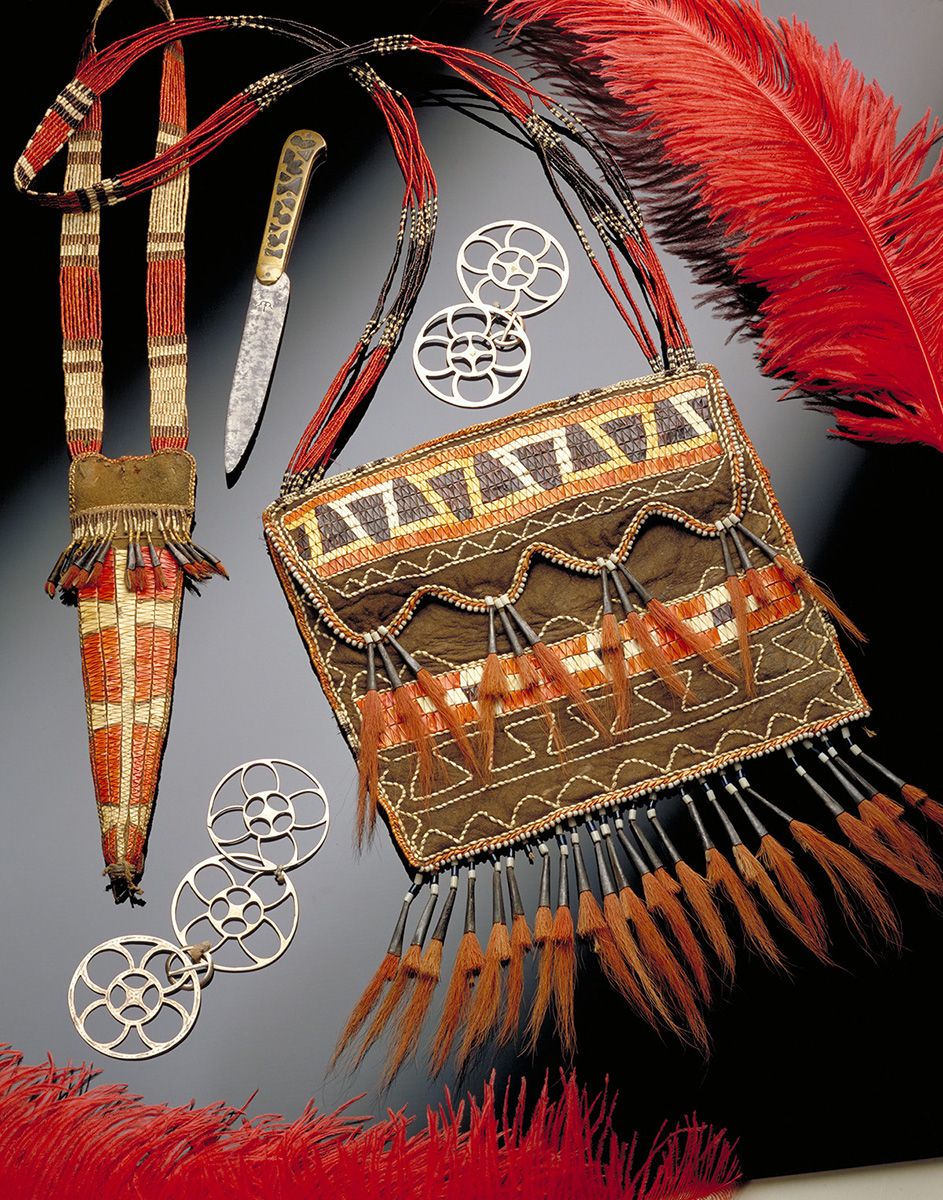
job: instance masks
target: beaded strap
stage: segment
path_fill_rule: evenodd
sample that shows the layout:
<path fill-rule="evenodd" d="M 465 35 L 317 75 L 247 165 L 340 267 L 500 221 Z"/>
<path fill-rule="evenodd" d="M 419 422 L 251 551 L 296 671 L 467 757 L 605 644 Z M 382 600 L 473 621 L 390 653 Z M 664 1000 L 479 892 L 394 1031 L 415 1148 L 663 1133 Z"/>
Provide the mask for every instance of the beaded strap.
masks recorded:
<path fill-rule="evenodd" d="M 184 170 L 169 180 L 158 179 L 151 196 L 146 253 L 147 344 L 150 374 L 150 430 L 152 450 L 186 448 L 188 432 L 186 404 L 186 340 L 184 324 L 184 233 L 189 175 Z M 84 211 L 63 211 L 60 242 L 60 290 L 67 444 L 72 457 L 101 452 L 104 416 L 100 258 L 100 205 Z M 68 142 L 64 190 L 82 195 L 99 185 L 102 159 L 102 117 L 100 100 L 96 99 Z M 175 40 L 164 48 L 157 141 L 158 155 L 172 148 L 186 133 L 186 104 L 182 45 Z M 101 0 L 81 51 L 79 71 L 94 57 L 98 19 L 112 0 Z M 169 22 L 174 20 L 169 0 L 153 0 Z"/>
<path fill-rule="evenodd" d="M 76 213 L 112 204 L 178 176 L 282 94 L 326 70 L 341 67 L 367 91 L 384 118 L 407 187 L 394 255 L 372 316 L 307 427 L 292 458 L 283 488 L 290 491 L 321 475 L 330 464 L 355 413 L 366 405 L 400 338 L 428 269 L 436 221 L 436 184 L 408 100 L 383 82 L 366 57 L 410 50 L 436 55 L 517 124 L 541 159 L 550 182 L 591 263 L 653 371 L 674 371 L 695 365 L 689 339 L 659 261 L 647 237 L 635 198 L 606 152 L 590 140 L 575 119 L 508 66 L 485 54 L 399 34 L 350 47 L 318 29 L 290 20 L 233 16 L 197 18 L 166 23 L 117 42 L 82 63 L 75 78 L 47 113 L 16 166 L 16 185 L 38 202 Z M 33 188 L 36 175 L 79 130 L 101 96 L 145 53 L 194 33 L 236 28 L 265 30 L 298 41 L 316 52 L 291 68 L 262 77 L 142 166 L 106 179 L 71 181 L 64 192 L 44 193 Z M 575 197 L 603 245 L 614 283 L 597 257 L 563 189 Z M 655 328 L 653 333 L 632 295 L 621 264 L 628 264 Z M 602 182 L 586 172 L 566 143 L 573 140 L 593 158 Z M 539 103 L 553 120 L 539 114 Z"/>

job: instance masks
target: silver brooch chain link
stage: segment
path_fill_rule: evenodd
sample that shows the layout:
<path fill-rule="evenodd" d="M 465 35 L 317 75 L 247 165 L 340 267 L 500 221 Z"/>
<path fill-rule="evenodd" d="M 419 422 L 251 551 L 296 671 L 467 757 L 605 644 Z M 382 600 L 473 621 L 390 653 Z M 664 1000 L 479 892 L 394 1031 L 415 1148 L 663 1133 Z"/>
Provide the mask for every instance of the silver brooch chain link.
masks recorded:
<path fill-rule="evenodd" d="M 559 299 L 568 284 L 569 264 L 562 246 L 553 236 L 530 222 L 501 219 L 472 232 L 461 245 L 457 258 L 457 277 L 468 301 L 442 309 L 425 322 L 413 346 L 413 366 L 424 387 L 439 399 L 464 408 L 485 408 L 509 398 L 523 385 L 531 364 L 531 347 L 523 319 L 544 311 Z"/>
<path fill-rule="evenodd" d="M 329 829 L 329 804 L 322 786 L 307 770 L 287 760 L 266 758 L 247 762 L 224 776 L 210 797 L 207 830 L 218 853 L 195 865 L 179 883 L 171 902 L 171 919 L 177 944 L 152 935 L 126 935 L 102 943 L 85 956 L 72 977 L 68 996 L 70 1013 L 76 1029 L 88 1044 L 116 1059 L 144 1059 L 170 1051 L 188 1035 L 199 1016 L 203 991 L 216 973 L 255 971 L 270 964 L 286 951 L 298 927 L 298 895 L 287 873 L 308 861 L 322 846 Z"/>

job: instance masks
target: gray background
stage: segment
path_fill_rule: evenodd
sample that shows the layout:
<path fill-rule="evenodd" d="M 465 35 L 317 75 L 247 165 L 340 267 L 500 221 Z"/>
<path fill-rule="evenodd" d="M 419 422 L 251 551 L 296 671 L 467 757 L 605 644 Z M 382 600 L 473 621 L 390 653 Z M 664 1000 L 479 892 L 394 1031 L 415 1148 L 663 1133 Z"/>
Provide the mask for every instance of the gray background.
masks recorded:
<path fill-rule="evenodd" d="M 260 522 L 303 426 L 369 315 L 392 246 L 403 185 L 370 107 L 352 88 L 335 82 L 302 88 L 193 170 L 188 244 L 191 448 L 199 467 L 198 538 L 225 562 L 232 576 L 185 600 L 173 713 L 148 858 L 145 908 L 116 907 L 103 891 L 74 614 L 43 598 L 42 583 L 68 536 L 66 455 L 62 435 L 56 275 L 57 219 L 17 198 L 10 209 L 29 254 L 13 257 L 16 290 L 8 358 L 29 436 L 7 467 L 0 533 L 4 571 L 0 1011 L 0 1035 L 32 1061 L 96 1060 L 105 1082 L 123 1082 L 150 1102 L 243 1102 L 258 1089 L 249 1111 L 297 1115 L 312 1096 L 324 1110 L 366 1091 L 359 1112 L 440 1102 L 450 1078 L 429 1081 L 420 1066 L 409 1066 L 382 1098 L 375 1091 L 383 1055 L 372 1053 L 354 1078 L 324 1075 L 337 1032 L 386 947 L 406 876 L 385 833 L 359 858 L 351 841 L 356 776 L 266 555 Z M 715 1051 L 708 1063 L 644 1030 L 611 999 L 590 968 L 578 991 L 579 1078 L 594 1089 L 611 1077 L 620 1131 L 652 1131 L 693 1111 L 737 1135 L 748 1173 L 763 1175 L 940 1155 L 940 1105 L 924 1089 L 942 1065 L 937 1020 L 940 923 L 920 898 L 892 884 L 909 946 L 900 960 L 869 956 L 835 929 L 843 971 L 826 971 L 796 952 L 794 975 L 780 979 L 745 959 L 735 991 L 714 1012 Z M 719 367 L 807 558 L 871 635 L 867 651 L 848 650 L 872 706 L 884 756 L 940 796 L 935 701 L 926 682 L 939 677 L 940 649 L 924 636 L 921 617 L 937 606 L 926 550 L 935 529 L 940 457 L 920 447 L 867 449 L 827 439 L 828 419 L 785 401 L 755 370 L 750 346 L 726 342 L 730 329 L 699 308 L 685 270 L 672 263 L 669 271 L 699 355 Z M 173 939 L 168 906 L 178 879 L 212 851 L 203 822 L 215 782 L 240 762 L 267 756 L 290 759 L 314 771 L 332 798 L 332 833 L 316 859 L 293 874 L 301 898 L 300 930 L 284 958 L 257 974 L 217 977 L 189 1040 L 161 1059 L 126 1064 L 92 1053 L 70 1025 L 65 989 L 78 961 L 101 940 L 137 931 Z M 534 220 L 564 240 L 574 270 L 569 292 L 558 305 L 529 324 L 535 363 L 524 391 L 492 415 L 643 373 L 644 363 L 585 265 L 534 160 L 514 142 L 447 108 L 423 105 L 419 124 L 441 188 L 437 254 L 411 328 L 368 413 L 336 464 L 340 470 L 459 428 L 465 415 L 425 394 L 412 374 L 408 349 L 426 316 L 459 298 L 453 256 L 468 232 L 494 218 Z M 307 124 L 325 134 L 330 156 L 314 182 L 290 270 L 293 302 L 263 427 L 240 482 L 227 489 L 221 460 L 225 407 L 278 147 L 288 131 Z M 800 15 L 902 104 L 901 131 L 939 102 L 940 0 L 899 0 L 893 5 L 807 0 Z M 107 454 L 147 452 L 143 264 L 144 200 L 104 213 Z M 20 43 L 33 49 L 11 121 L 11 163 L 55 91 L 70 77 L 87 15 L 71 6 L 51 29 L 46 6 L 30 6 L 18 18 Z M 299 56 L 291 46 L 262 36 L 228 34 L 190 40 L 187 48 L 192 119 L 200 119 L 245 83 Z M 465 5 L 387 4 L 383 21 L 338 16 L 315 4 L 264 3 L 244 8 L 320 22 L 347 39 L 402 30 L 493 49 L 488 27 Z M 154 89 L 145 74 L 112 105 L 126 121 L 106 128 L 106 171 L 149 157 Z M 508 1050 L 476 1067 L 462 1082 L 475 1092 L 493 1067 L 500 1083 L 555 1076 L 560 1059 L 548 1038 L 533 1061 Z M 151 22 L 150 10 L 136 1 L 116 8 L 101 40 Z M 409 82 L 412 66 L 390 64 L 389 78 Z M 203 6 L 181 3 L 178 16 L 198 15 Z M 522 862 L 519 874 L 531 894 L 535 881 Z"/>

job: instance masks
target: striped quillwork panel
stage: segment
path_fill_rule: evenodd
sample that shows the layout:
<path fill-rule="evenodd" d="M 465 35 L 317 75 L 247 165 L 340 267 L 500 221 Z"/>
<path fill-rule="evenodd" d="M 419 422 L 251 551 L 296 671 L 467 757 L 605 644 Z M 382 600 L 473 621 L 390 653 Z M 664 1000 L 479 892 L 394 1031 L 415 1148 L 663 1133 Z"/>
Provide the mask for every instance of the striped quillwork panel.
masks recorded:
<path fill-rule="evenodd" d="M 167 586 L 157 587 L 152 564 L 146 558 L 147 587 L 134 593 L 127 588 L 123 566 L 124 548 L 109 550 L 99 585 L 79 591 L 79 624 L 92 768 L 101 825 L 103 851 L 107 866 L 126 861 L 137 873 L 143 869 L 143 855 L 169 716 L 176 657 L 183 574 L 168 550 L 160 550 L 160 561 Z"/>
<path fill-rule="evenodd" d="M 347 480 L 285 513 L 284 528 L 304 558 L 316 563 L 319 576 L 330 577 L 398 552 L 486 531 L 552 507 L 564 500 L 605 490 L 617 482 L 663 475 L 722 455 L 723 450 L 713 422 L 705 379 L 688 376 L 643 391 L 608 395 L 594 403 L 575 407 L 567 418 L 544 416 L 485 432 L 459 446 L 430 444 L 427 452 L 370 473 L 369 481 Z"/>

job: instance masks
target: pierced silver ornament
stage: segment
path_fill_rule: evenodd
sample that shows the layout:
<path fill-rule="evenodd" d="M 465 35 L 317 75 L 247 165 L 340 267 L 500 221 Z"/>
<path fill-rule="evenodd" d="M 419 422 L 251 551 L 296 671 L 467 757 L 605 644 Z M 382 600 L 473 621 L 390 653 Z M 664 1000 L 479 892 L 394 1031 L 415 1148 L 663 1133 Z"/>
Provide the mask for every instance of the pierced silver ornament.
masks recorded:
<path fill-rule="evenodd" d="M 311 858 L 323 844 L 329 830 L 329 806 L 325 792 L 315 777 L 292 761 L 278 759 L 258 759 L 233 769 L 219 782 L 210 799 L 207 821 L 209 835 L 218 852 L 242 870 L 290 870 Z"/>
<path fill-rule="evenodd" d="M 224 775 L 211 796 L 207 825 L 211 840 L 223 852 L 194 866 L 179 884 L 172 901 L 171 918 L 180 946 L 149 935 L 129 935 L 100 944 L 83 959 L 71 980 L 68 998 L 71 1019 L 81 1037 L 94 1048 L 121 1060 L 155 1057 L 178 1045 L 192 1029 L 200 1010 L 201 993 L 216 971 L 241 972 L 260 969 L 282 956 L 296 932 L 299 914 L 297 893 L 286 872 L 311 858 L 324 842 L 329 826 L 329 802 L 320 784 L 307 770 L 287 760 L 265 758 L 248 762 Z M 242 789 L 238 803 L 228 803 L 233 789 Z"/>
<path fill-rule="evenodd" d="M 569 280 L 569 264 L 562 245 L 550 234 L 534 224 L 518 220 L 499 220 L 482 227 L 468 236 L 460 248 L 457 259 L 457 274 L 463 290 L 471 302 L 507 311 L 513 311 L 523 318 L 548 309 L 563 293 Z"/>
<path fill-rule="evenodd" d="M 206 942 L 214 959 L 215 969 L 222 972 L 241 972 L 261 969 L 281 957 L 293 938 L 298 925 L 298 902 L 296 890 L 287 875 L 268 868 L 257 871 L 246 877 L 238 877 L 225 857 L 213 856 L 194 866 L 178 885 L 171 904 L 171 918 L 175 934 L 181 943 Z"/>
<path fill-rule="evenodd" d="M 523 384 L 531 363 L 531 348 L 520 315 L 475 303 L 450 306 L 433 315 L 424 325 L 414 344 L 413 361 L 417 375 L 427 390 L 444 401 L 464 408 L 480 408 L 497 404 L 514 394 Z"/>
<path fill-rule="evenodd" d="M 72 978 L 68 994 L 70 1015 L 77 1031 L 89 1045 L 115 1058 L 133 1060 L 157 1056 L 179 1044 L 189 1034 L 199 1014 L 202 988 L 213 975 L 213 962 L 205 947 L 175 945 L 151 935 L 127 935 L 100 944 L 81 961 Z"/>

